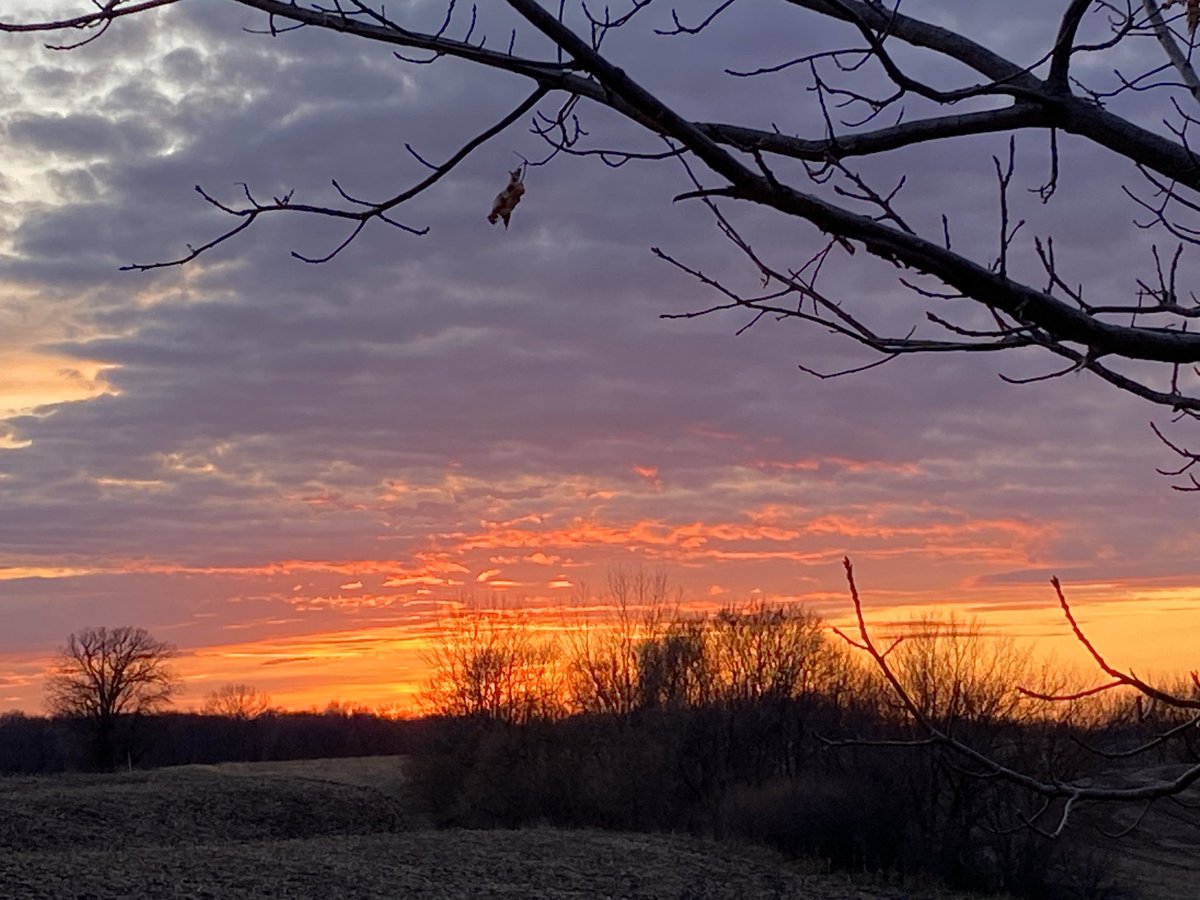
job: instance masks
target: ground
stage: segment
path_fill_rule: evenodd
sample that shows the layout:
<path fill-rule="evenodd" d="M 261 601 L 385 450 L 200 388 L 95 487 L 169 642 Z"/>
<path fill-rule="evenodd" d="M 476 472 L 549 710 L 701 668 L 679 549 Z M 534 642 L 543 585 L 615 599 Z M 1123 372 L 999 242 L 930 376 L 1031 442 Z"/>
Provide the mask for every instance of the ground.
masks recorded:
<path fill-rule="evenodd" d="M 502 831 L 433 830 L 424 826 L 406 807 L 401 759 L 380 758 L 188 767 L 102 776 L 82 775 L 0 779 L 0 898 L 98 900 L 105 898 L 398 898 L 704 898 L 794 898 L 798 900 L 897 900 L 920 897 L 954 899 L 955 895 L 874 885 L 814 871 L 765 851 L 676 836 L 564 831 L 548 828 Z"/>

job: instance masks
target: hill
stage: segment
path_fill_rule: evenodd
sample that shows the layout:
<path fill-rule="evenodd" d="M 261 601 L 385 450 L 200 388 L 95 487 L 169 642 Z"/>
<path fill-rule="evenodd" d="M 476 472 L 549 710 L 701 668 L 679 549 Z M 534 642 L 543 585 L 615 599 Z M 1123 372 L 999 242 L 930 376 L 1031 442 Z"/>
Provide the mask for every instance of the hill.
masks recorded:
<path fill-rule="evenodd" d="M 921 895 L 895 889 L 856 886 L 843 876 L 811 874 L 770 853 L 678 836 L 641 835 L 537 828 L 518 831 L 435 830 L 425 827 L 405 809 L 400 758 L 379 758 L 187 767 L 111 775 L 72 775 L 0 780 L 0 897 L 27 900 L 74 898 L 315 898 L 577 898 L 614 897 L 704 900 L 763 897 L 800 900 L 894 900 Z"/>

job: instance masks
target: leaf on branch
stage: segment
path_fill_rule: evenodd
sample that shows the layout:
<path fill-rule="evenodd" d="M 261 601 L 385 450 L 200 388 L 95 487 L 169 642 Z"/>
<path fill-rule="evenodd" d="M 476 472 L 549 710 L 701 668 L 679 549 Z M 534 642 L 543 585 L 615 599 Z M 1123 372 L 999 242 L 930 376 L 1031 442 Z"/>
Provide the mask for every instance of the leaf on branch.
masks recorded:
<path fill-rule="evenodd" d="M 525 187 L 523 183 L 524 171 L 524 165 L 510 172 L 510 181 L 501 193 L 496 196 L 490 213 L 487 218 L 489 222 L 494 225 L 498 219 L 502 219 L 507 230 L 511 215 L 525 193 Z"/>
<path fill-rule="evenodd" d="M 1200 0 L 1165 0 L 1162 6 L 1164 10 L 1181 3 L 1186 3 L 1186 17 L 1189 34 L 1194 35 L 1199 24 L 1200 26 Z"/>

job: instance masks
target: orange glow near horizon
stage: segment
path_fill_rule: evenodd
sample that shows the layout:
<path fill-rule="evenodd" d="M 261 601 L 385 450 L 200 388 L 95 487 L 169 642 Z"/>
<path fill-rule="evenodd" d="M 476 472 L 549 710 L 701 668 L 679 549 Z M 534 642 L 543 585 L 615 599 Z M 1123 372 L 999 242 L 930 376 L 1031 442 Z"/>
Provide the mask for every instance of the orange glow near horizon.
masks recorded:
<path fill-rule="evenodd" d="M 396 626 L 349 632 L 329 632 L 282 640 L 266 640 L 202 649 L 182 663 L 191 688 L 183 705 L 201 701 L 204 693 L 231 681 L 247 681 L 271 693 L 277 705 L 290 709 L 323 709 L 331 700 L 404 713 L 417 713 L 416 698 L 427 677 L 425 658 L 437 637 L 436 622 L 413 626 Z M 1200 627 L 1200 589 L 1146 587 L 1136 591 L 1138 599 L 1112 600 L 1113 591 L 1080 590 L 1072 608 L 1086 633 L 1111 664 L 1166 683 L 1196 668 L 1194 637 Z M 977 620 L 985 632 L 1011 636 L 1023 646 L 1032 646 L 1037 658 L 1048 660 L 1091 684 L 1104 679 L 1074 638 L 1047 583 L 1043 603 L 992 611 L 980 610 L 980 602 L 870 606 L 870 589 L 863 589 L 868 619 L 878 629 L 930 613 Z M 525 610 L 534 626 L 553 631 L 567 628 L 595 609 L 569 605 Z M 844 609 L 826 611 L 826 620 L 843 628 L 853 625 L 848 601 L 843 597 Z M 708 598 L 682 604 L 689 611 L 715 610 L 721 605 Z M 1149 614 L 1157 600 L 1172 604 Z"/>
<path fill-rule="evenodd" d="M 412 713 L 416 711 L 415 697 L 426 677 L 423 662 L 431 637 L 424 626 L 395 626 L 354 631 L 318 633 L 281 639 L 266 639 L 201 648 L 181 658 L 178 667 L 187 687 L 178 704 L 183 708 L 197 708 L 208 693 L 230 682 L 249 683 L 271 695 L 273 705 L 290 710 L 324 709 L 331 702 L 362 706 L 378 711 Z"/>
<path fill-rule="evenodd" d="M 208 693 L 230 682 L 245 682 L 268 694 L 283 709 L 321 709 L 332 701 L 392 710 L 414 710 L 414 697 L 426 679 L 424 657 L 442 616 L 468 605 L 518 609 L 539 627 L 553 629 L 581 615 L 603 614 L 607 574 L 623 566 L 666 573 L 682 610 L 700 612 L 740 603 L 802 604 L 835 625 L 849 625 L 850 607 L 839 561 L 849 547 L 869 620 L 881 627 L 932 611 L 977 619 L 982 627 L 1032 644 L 1035 652 L 1087 672 L 1087 661 L 1063 619 L 1047 576 L 1004 583 L 990 580 L 1045 569 L 1045 548 L 1061 538 L 1065 523 L 1014 516 L 973 517 L 951 506 L 919 501 L 823 505 L 778 499 L 704 517 L 695 511 L 669 518 L 675 488 L 658 467 L 638 464 L 629 468 L 636 494 L 655 497 L 654 516 L 610 512 L 604 483 L 569 477 L 545 487 L 549 494 L 565 488 L 570 499 L 532 503 L 463 522 L 453 530 L 432 530 L 412 549 L 389 556 L 318 559 L 280 555 L 258 563 L 68 556 L 37 562 L 0 558 L 0 584 L 132 577 L 155 586 L 203 585 L 203 600 L 180 602 L 177 617 L 150 631 L 182 648 L 177 665 L 186 687 L 177 707 L 198 708 Z M 1073 583 L 1068 576 L 1064 586 L 1080 621 L 1113 664 L 1145 675 L 1182 673 L 1200 666 L 1188 637 L 1200 632 L 1200 587 L 1184 579 L 1148 578 Z M 41 653 L 0 654 L 0 708 L 41 709 L 41 677 L 54 646 L 41 646 Z M 839 459 L 739 465 L 725 471 L 732 485 L 757 484 L 765 469 L 871 468 L 871 461 Z M 406 487 L 388 478 L 380 488 L 390 499 L 406 496 Z M 451 472 L 456 485 L 476 488 L 485 482 Z"/>
<path fill-rule="evenodd" d="M 244 682 L 270 694 L 276 707 L 291 710 L 321 710 L 334 701 L 392 714 L 418 714 L 418 695 L 428 676 L 426 658 L 439 629 L 439 613 L 433 612 L 407 623 L 332 630 L 277 637 L 248 635 L 246 640 L 196 647 L 184 647 L 176 664 L 185 686 L 175 706 L 182 710 L 199 708 L 209 692 L 231 682 Z M 1074 611 L 1088 636 L 1113 665 L 1166 683 L 1197 667 L 1193 638 L 1200 628 L 1200 589 L 1177 585 L 1148 583 L 1123 587 L 1115 584 L 1065 586 Z M 1101 676 L 1071 633 L 1049 585 L 987 590 L 942 601 L 916 602 L 893 593 L 876 591 L 860 571 L 858 578 L 868 621 L 878 632 L 927 613 L 977 620 L 986 633 L 1009 635 L 1043 659 L 1089 683 L 1099 683 Z M 41 681 L 48 658 L 29 653 L 0 656 L 0 707 L 39 711 Z M 576 598 L 575 602 L 527 601 L 515 608 L 536 627 L 555 632 L 587 619 L 602 619 L 603 603 Z M 839 627 L 853 627 L 852 614 L 845 593 L 811 596 L 805 604 Z M 683 597 L 679 608 L 689 612 L 710 611 L 728 603 L 730 599 L 707 595 L 700 598 Z M 1019 595 L 1018 601 L 1005 605 L 1002 598 Z M 786 598 L 761 597 L 767 602 L 786 602 Z M 443 608 L 451 612 L 462 604 L 447 603 Z"/>

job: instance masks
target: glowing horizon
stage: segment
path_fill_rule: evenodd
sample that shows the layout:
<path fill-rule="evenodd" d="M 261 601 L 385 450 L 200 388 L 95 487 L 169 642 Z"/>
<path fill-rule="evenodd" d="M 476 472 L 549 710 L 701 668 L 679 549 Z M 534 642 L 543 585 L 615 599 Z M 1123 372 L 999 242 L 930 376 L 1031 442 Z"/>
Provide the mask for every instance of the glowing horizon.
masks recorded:
<path fill-rule="evenodd" d="M 607 607 L 601 578 L 599 596 L 548 588 L 545 595 L 514 598 L 496 590 L 483 600 L 477 595 L 414 598 L 396 603 L 379 603 L 378 598 L 360 597 L 359 609 L 374 610 L 383 622 L 364 622 L 351 628 L 271 634 L 296 627 L 294 617 L 225 624 L 226 642 L 190 646 L 182 641 L 175 664 L 183 687 L 172 709 L 197 710 L 209 692 L 229 683 L 247 683 L 270 695 L 275 707 L 291 711 L 322 710 L 332 701 L 389 713 L 418 713 L 416 698 L 428 676 L 424 660 L 442 622 L 467 606 L 521 612 L 533 627 L 556 631 L 586 620 L 603 622 Z M 1150 678 L 1170 680 L 1196 668 L 1190 635 L 1200 623 L 1200 590 L 1166 580 L 1130 585 L 1109 583 L 1064 585 L 1074 611 L 1091 640 L 1112 663 Z M 858 578 L 869 622 L 879 633 L 930 613 L 977 621 L 985 632 L 1006 635 L 1082 678 L 1099 681 L 1100 673 L 1071 633 L 1048 582 L 1023 584 L 1020 591 L 994 586 L 957 591 L 953 597 L 922 602 L 904 592 L 881 590 L 872 583 L 878 562 L 858 563 Z M 689 615 L 752 602 L 802 606 L 843 629 L 854 624 L 847 590 L 815 590 L 802 595 L 773 593 L 760 589 L 740 598 L 713 591 L 715 584 L 698 596 L 672 588 L 669 605 Z M 39 714 L 41 681 L 49 656 L 25 653 L 0 655 L 0 708 Z M 387 579 L 385 561 L 326 564 L 325 568 L 341 575 L 349 568 Z M 179 640 L 187 632 L 178 626 L 155 633 L 160 639 Z M 356 580 L 341 587 L 359 593 L 366 587 Z M 294 575 L 284 563 L 267 568 Z M 1147 603 L 1158 609 L 1154 616 L 1146 616 Z M 1006 605 L 1000 598 L 1022 597 Z M 239 641 L 240 633 L 259 634 Z M 827 565 L 841 572 L 837 560 Z"/>

